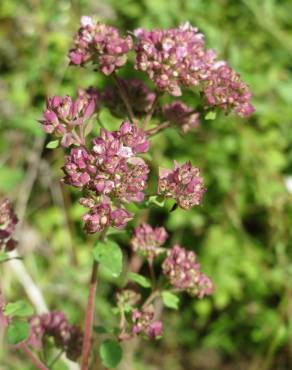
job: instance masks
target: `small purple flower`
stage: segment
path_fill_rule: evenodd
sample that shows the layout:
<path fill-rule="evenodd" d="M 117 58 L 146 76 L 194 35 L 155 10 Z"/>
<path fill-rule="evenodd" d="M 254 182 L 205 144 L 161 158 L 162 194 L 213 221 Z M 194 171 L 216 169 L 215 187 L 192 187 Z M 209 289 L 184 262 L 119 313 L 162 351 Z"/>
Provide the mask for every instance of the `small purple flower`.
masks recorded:
<path fill-rule="evenodd" d="M 150 90 L 144 82 L 138 79 L 133 79 L 127 80 L 119 78 L 120 82 L 124 87 L 128 94 L 129 101 L 133 109 L 135 115 L 140 116 L 149 112 L 156 97 L 156 94 Z M 102 95 L 102 101 L 107 108 L 115 115 L 122 118 L 127 116 L 127 111 L 118 91 L 115 86 L 108 86 Z"/>
<path fill-rule="evenodd" d="M 244 117 L 250 116 L 255 110 L 250 101 L 252 95 L 247 85 L 241 80 L 240 75 L 233 70 L 224 62 L 218 62 L 212 67 L 212 72 L 209 76 L 204 85 L 203 91 L 206 103 L 206 107 L 219 107 L 227 112 L 233 111 Z"/>
<path fill-rule="evenodd" d="M 181 101 L 177 100 L 169 104 L 167 104 L 162 108 L 165 118 L 173 124 L 180 128 L 183 133 L 186 133 L 192 129 L 197 127 L 199 124 L 199 113 L 194 112 L 194 110 L 190 107 L 189 107 Z"/>
<path fill-rule="evenodd" d="M 125 227 L 129 221 L 133 219 L 133 214 L 123 208 L 117 208 L 116 210 L 112 211 L 111 216 L 111 225 L 114 227 L 121 229 Z"/>
<path fill-rule="evenodd" d="M 0 251 L 9 252 L 15 249 L 17 242 L 13 239 L 12 234 L 14 233 L 15 229 L 18 219 L 14 211 L 12 203 L 7 199 L 2 199 L 0 202 Z"/>
<path fill-rule="evenodd" d="M 84 16 L 81 19 L 81 26 L 74 38 L 74 47 L 69 52 L 70 65 L 83 65 L 90 61 L 98 65 L 101 71 L 106 75 L 110 75 L 112 72 L 125 64 L 127 60 L 127 54 L 132 47 L 132 38 L 129 36 L 122 38 L 116 28 L 106 25 L 100 22 L 95 23 L 90 17 Z"/>
<path fill-rule="evenodd" d="M 133 322 L 132 333 L 136 335 L 143 334 L 147 336 L 150 340 L 154 340 L 158 338 L 162 335 L 162 322 L 154 320 L 154 307 L 151 305 L 141 311 L 137 309 L 132 311 L 132 320 Z"/>
<path fill-rule="evenodd" d="M 204 187 L 202 178 L 200 175 L 200 171 L 197 167 L 192 167 L 191 162 L 187 162 L 182 165 L 180 165 L 175 162 L 174 170 L 164 169 L 160 168 L 158 187 L 158 194 L 162 194 L 166 197 L 174 198 L 179 206 L 183 209 L 189 209 L 196 205 L 200 204 L 204 193 L 206 190 Z"/>
<path fill-rule="evenodd" d="M 133 153 L 137 154 L 138 153 L 144 153 L 148 151 L 149 149 L 150 143 L 144 130 L 133 125 L 129 122 L 125 121 L 126 122 L 123 122 L 117 134 L 120 140 L 125 147 L 128 147 L 132 149 Z"/>
<path fill-rule="evenodd" d="M 200 265 L 197 261 L 195 253 L 192 251 L 188 251 L 180 246 L 176 245 L 171 249 L 169 250 L 167 256 L 162 265 L 163 273 L 167 276 L 169 280 L 171 285 L 175 288 L 182 291 L 187 291 L 191 295 L 198 296 L 196 297 L 202 298 L 206 295 L 212 294 L 213 290 L 213 285 L 211 280 L 207 276 L 202 273 L 201 274 Z"/>
<path fill-rule="evenodd" d="M 42 349 L 45 337 L 52 337 L 57 347 L 64 351 L 69 359 L 76 361 L 81 354 L 83 334 L 77 327 L 69 324 L 65 315 L 62 311 L 54 311 L 52 312 L 33 316 L 29 318 L 30 328 L 30 336 L 28 340 L 28 344 L 37 349 Z"/>
<path fill-rule="evenodd" d="M 62 168 L 66 176 L 63 179 L 64 183 L 71 185 L 78 188 L 84 188 L 90 183 L 92 176 L 96 175 L 97 169 L 95 165 L 94 156 L 89 153 L 85 148 L 82 147 L 78 148 L 73 148 L 68 156 L 66 156 L 65 164 Z"/>
<path fill-rule="evenodd" d="M 133 235 L 130 242 L 131 246 L 135 252 L 139 252 L 148 259 L 151 263 L 155 257 L 164 251 L 161 247 L 165 242 L 168 236 L 168 235 L 164 227 L 157 227 L 153 228 L 148 224 L 142 224 L 135 228 Z"/>
<path fill-rule="evenodd" d="M 121 207 L 115 209 L 108 199 L 99 203 L 95 203 L 92 199 L 82 198 L 80 203 L 90 208 L 89 212 L 82 217 L 85 224 L 85 229 L 87 233 L 91 234 L 102 231 L 108 227 L 113 227 L 121 229 L 125 227 L 126 225 L 133 217 L 132 213 Z"/>
<path fill-rule="evenodd" d="M 95 205 L 91 208 L 90 208 L 89 212 L 85 214 L 82 218 L 85 224 L 85 229 L 88 234 L 92 234 L 94 233 L 103 231 L 103 230 L 111 225 L 111 212 L 112 212 L 110 204 L 106 203 L 101 203 L 96 205 Z"/>
<path fill-rule="evenodd" d="M 208 77 L 210 69 L 216 56 L 214 51 L 205 49 L 204 38 L 197 28 L 193 27 L 187 22 L 179 27 L 166 30 L 159 30 L 147 31 L 143 29 L 137 29 L 134 33 L 138 40 L 135 48 L 136 54 L 136 61 L 135 66 L 137 70 L 146 71 L 151 80 L 155 83 L 158 89 L 165 91 L 175 96 L 181 96 L 181 86 L 197 86 Z"/>
<path fill-rule="evenodd" d="M 67 147 L 73 144 L 80 144 L 72 133 L 73 129 L 77 126 L 82 126 L 87 119 L 90 118 L 97 108 L 97 104 L 99 97 L 97 90 L 91 89 L 86 90 L 79 89 L 77 98 L 74 102 L 70 96 L 61 97 L 55 96 L 47 99 L 47 105 L 40 122 L 43 126 L 44 131 L 49 134 L 52 134 L 63 139 L 61 141 L 62 146 Z"/>

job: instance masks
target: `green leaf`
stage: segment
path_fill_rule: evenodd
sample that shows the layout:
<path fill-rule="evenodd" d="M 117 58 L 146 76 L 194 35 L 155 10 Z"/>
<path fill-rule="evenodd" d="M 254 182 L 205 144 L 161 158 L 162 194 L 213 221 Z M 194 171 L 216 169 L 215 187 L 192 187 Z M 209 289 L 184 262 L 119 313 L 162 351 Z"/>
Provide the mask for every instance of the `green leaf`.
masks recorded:
<path fill-rule="evenodd" d="M 33 314 L 33 308 L 24 301 L 21 300 L 13 303 L 8 303 L 5 308 L 4 313 L 7 316 L 13 317 L 14 316 L 24 317 L 29 316 Z"/>
<path fill-rule="evenodd" d="M 179 307 L 179 297 L 178 297 L 174 294 L 170 292 L 166 291 L 165 291 L 163 292 L 162 293 L 162 298 L 163 302 L 166 307 L 171 308 L 177 310 Z"/>
<path fill-rule="evenodd" d="M 213 120 L 215 119 L 217 114 L 216 111 L 210 111 L 205 115 L 204 119 L 205 117 L 205 120 Z"/>
<path fill-rule="evenodd" d="M 151 287 L 151 283 L 150 280 L 143 276 L 139 274 L 133 272 L 129 272 L 128 275 L 129 280 L 133 281 L 145 288 L 147 288 Z"/>
<path fill-rule="evenodd" d="M 11 344 L 16 344 L 25 341 L 29 336 L 30 327 L 28 323 L 23 321 L 17 321 L 11 323 L 8 328 L 7 335 L 8 333 L 8 342 Z"/>
<path fill-rule="evenodd" d="M 117 277 L 121 274 L 123 265 L 123 257 L 122 252 L 119 246 L 114 241 L 108 240 L 107 242 L 103 242 L 99 241 L 93 250 L 93 254 L 95 259 L 99 262 L 101 266 L 107 270 L 112 276 Z"/>
<path fill-rule="evenodd" d="M 54 149 L 58 147 L 59 145 L 59 140 L 52 140 L 54 141 L 50 141 L 46 146 L 46 148 L 50 149 Z"/>
<path fill-rule="evenodd" d="M 159 196 L 155 195 L 154 196 L 150 196 L 148 200 L 148 203 L 151 204 L 155 204 L 155 205 L 160 207 L 164 207 L 165 203 L 165 200 L 163 196 Z"/>
<path fill-rule="evenodd" d="M 115 368 L 119 364 L 121 360 L 123 355 L 123 351 L 122 348 L 118 342 L 114 340 L 108 339 L 103 342 L 100 347 L 100 356 L 102 360 L 103 365 L 106 367 L 111 368 Z"/>
<path fill-rule="evenodd" d="M 108 329 L 101 325 L 96 325 L 98 326 L 94 326 L 93 328 L 96 333 L 101 334 L 111 333 L 113 331 L 109 329 Z"/>

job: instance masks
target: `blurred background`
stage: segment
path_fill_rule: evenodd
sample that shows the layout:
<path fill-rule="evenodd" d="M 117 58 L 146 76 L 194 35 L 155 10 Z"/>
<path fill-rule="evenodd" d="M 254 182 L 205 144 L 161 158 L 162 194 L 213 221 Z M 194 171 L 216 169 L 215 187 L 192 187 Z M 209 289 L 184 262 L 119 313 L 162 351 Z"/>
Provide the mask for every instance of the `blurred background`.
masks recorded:
<path fill-rule="evenodd" d="M 59 180 L 63 158 L 62 150 L 45 150 L 47 140 L 36 121 L 41 117 L 46 95 L 75 95 L 76 87 L 104 86 L 104 78 L 94 72 L 68 67 L 67 54 L 81 14 L 89 15 L 125 30 L 137 28 L 172 27 L 188 20 L 205 34 L 207 47 L 216 49 L 222 59 L 226 59 L 251 87 L 256 113 L 248 120 L 222 114 L 213 121 L 204 121 L 195 132 L 182 136 L 173 130 L 155 137 L 152 151 L 155 165 L 169 166 L 174 158 L 181 162 L 188 159 L 201 169 L 208 189 L 202 205 L 187 213 L 180 209 L 172 213 L 152 207 L 146 217 L 152 225 L 164 223 L 170 234 L 170 242 L 178 242 L 197 253 L 205 271 L 214 281 L 216 290 L 212 297 L 200 301 L 183 297 L 180 312 L 164 312 L 164 338 L 158 343 L 146 343 L 126 348 L 126 360 L 121 370 L 287 370 L 292 368 L 292 261 L 291 257 L 292 169 L 292 2 L 288 0 L 110 0 L 0 0 L 0 190 L 15 202 L 21 223 L 19 230 L 19 251 L 29 274 L 36 283 L 50 309 L 63 309 L 73 323 L 82 324 L 87 293 L 85 288 L 90 268 L 89 250 L 82 229 L 80 217 L 84 210 L 75 200 L 77 195 L 70 189 L 61 187 Z M 15 270 L 2 264 L 0 268 L 0 285 L 9 300 L 26 299 L 26 284 Z M 99 289 L 97 312 L 101 321 L 111 324 L 112 286 L 119 283 L 102 279 Z M 9 349 L 0 337 L 0 370 L 32 370 L 19 352 Z M 104 119 L 111 128 L 117 122 L 105 111 Z M 126 246 L 128 238 L 124 234 L 119 242 Z M 127 67 L 119 73 L 130 78 Z M 56 369 L 66 369 L 61 363 Z M 193 104 L 190 96 L 187 103 Z"/>

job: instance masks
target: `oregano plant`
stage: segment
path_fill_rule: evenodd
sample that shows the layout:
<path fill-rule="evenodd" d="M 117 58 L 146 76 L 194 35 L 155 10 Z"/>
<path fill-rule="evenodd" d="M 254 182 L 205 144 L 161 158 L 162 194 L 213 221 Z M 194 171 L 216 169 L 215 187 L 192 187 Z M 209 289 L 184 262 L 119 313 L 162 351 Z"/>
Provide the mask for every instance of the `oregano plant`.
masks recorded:
<path fill-rule="evenodd" d="M 70 324 L 62 311 L 54 311 L 41 315 L 33 315 L 32 308 L 24 301 L 6 303 L 4 293 L 0 293 L 0 326 L 7 328 L 7 342 L 24 351 L 38 369 L 51 369 L 58 360 L 58 356 L 50 364 L 38 355 L 49 339 L 70 359 L 80 364 L 82 370 L 93 369 L 92 360 L 96 337 L 100 344 L 99 355 L 101 364 L 108 369 L 118 367 L 123 355 L 123 342 L 129 341 L 138 336 L 148 340 L 159 340 L 163 335 L 163 316 L 156 303 L 161 301 L 166 309 L 180 310 L 180 295 L 184 293 L 199 299 L 212 294 L 214 288 L 211 278 L 205 275 L 195 253 L 178 244 L 169 245 L 167 232 L 163 225 L 138 224 L 131 232 L 129 243 L 131 253 L 139 255 L 144 261 L 148 272 L 131 271 L 125 268 L 124 254 L 112 233 L 115 228 L 119 232 L 144 209 L 151 207 L 165 207 L 171 213 L 179 207 L 187 212 L 191 208 L 201 205 L 206 190 L 201 172 L 195 165 L 194 158 L 182 164 L 175 161 L 172 168 L 155 168 L 151 162 L 151 143 L 152 137 L 172 127 L 183 135 L 196 128 L 202 120 L 214 120 L 218 111 L 223 110 L 225 114 L 232 112 L 243 117 L 251 115 L 254 109 L 250 102 L 251 94 L 248 87 L 226 62 L 218 59 L 215 51 L 206 48 L 203 35 L 188 22 L 176 28 L 161 30 L 136 29 L 122 36 L 116 28 L 96 21 L 84 15 L 68 55 L 71 67 L 88 68 L 88 73 L 101 73 L 106 76 L 109 82 L 103 90 L 96 86 L 78 90 L 76 97 L 64 96 L 48 97 L 43 115 L 40 121 L 42 128 L 52 138 L 46 147 L 53 150 L 58 147 L 64 148 L 63 183 L 78 190 L 80 204 L 86 209 L 82 218 L 85 233 L 96 235 L 96 242 L 88 254 L 92 261 L 92 269 L 88 287 L 88 299 L 83 329 Z M 113 317 L 113 328 L 95 325 L 95 304 L 99 266 L 115 279 L 125 270 L 124 287 L 116 292 L 116 307 L 114 313 L 120 318 Z M 17 219 L 10 201 L 4 198 L 0 205 L 0 264 L 9 260 L 9 254 L 16 246 L 13 234 Z M 103 109 L 109 110 L 112 115 L 120 119 L 120 124 L 113 132 L 107 128 L 107 122 L 103 122 L 100 115 Z M 117 75 L 125 64 L 139 72 L 140 77 L 127 80 Z M 182 100 L 185 92 L 194 95 L 200 103 L 191 108 Z M 150 177 L 156 187 L 150 191 L 148 186 Z M 93 134 L 99 126 L 99 136 Z"/>

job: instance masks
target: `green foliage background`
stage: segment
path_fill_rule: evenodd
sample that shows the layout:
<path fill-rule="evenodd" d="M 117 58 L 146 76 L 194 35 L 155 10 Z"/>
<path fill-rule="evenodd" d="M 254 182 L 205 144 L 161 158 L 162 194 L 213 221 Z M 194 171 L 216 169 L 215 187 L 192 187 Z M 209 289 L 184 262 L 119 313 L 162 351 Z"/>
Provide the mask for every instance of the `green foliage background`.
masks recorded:
<path fill-rule="evenodd" d="M 172 129 L 165 135 L 157 135 L 153 143 L 154 172 L 159 165 L 170 165 L 173 159 L 180 161 L 188 159 L 201 168 L 208 189 L 202 206 L 187 213 L 181 210 L 170 213 L 152 208 L 148 214 L 142 214 L 140 218 L 149 218 L 153 224 L 164 222 L 171 235 L 171 242 L 178 242 L 197 251 L 204 270 L 214 281 L 216 288 L 213 298 L 200 301 L 183 299 L 180 312 L 167 312 L 164 317 L 165 333 L 161 343 L 127 348 L 127 362 L 120 369 L 137 370 L 199 370 L 210 369 L 287 370 L 292 367 L 292 327 L 291 196 L 285 184 L 292 174 L 292 2 L 288 0 L 107 0 L 1 0 L 0 8 L 0 191 L 9 195 L 16 203 L 20 216 L 24 216 L 19 248 L 29 272 L 42 290 L 51 309 L 63 309 L 74 323 L 82 323 L 86 293 L 85 287 L 90 267 L 89 250 L 92 240 L 85 240 L 81 229 L 80 216 L 83 211 L 74 201 L 76 194 L 61 188 L 59 182 L 62 153 L 42 149 L 45 139 L 36 121 L 41 115 L 46 94 L 74 94 L 77 87 L 85 87 L 91 84 L 104 85 L 104 79 L 96 73 L 67 67 L 66 55 L 81 14 L 93 15 L 125 30 L 140 27 L 171 27 L 188 20 L 205 33 L 207 46 L 216 49 L 222 59 L 227 59 L 249 84 L 254 94 L 256 113 L 248 120 L 221 114 L 213 121 L 204 121 L 196 132 L 182 136 Z M 102 322 L 112 324 L 111 304 L 113 296 L 105 275 L 100 284 L 97 311 Z M 26 295 L 10 268 L 0 266 L 0 284 L 11 301 Z M 0 368 L 4 370 L 30 369 L 19 353 L 0 345 Z M 104 119 L 109 127 L 117 122 L 105 113 Z M 128 235 L 122 235 L 119 242 L 126 245 Z M 129 77 L 128 69 L 120 72 Z M 54 368 L 64 369 L 62 363 Z M 191 95 L 187 103 L 192 104 Z"/>

